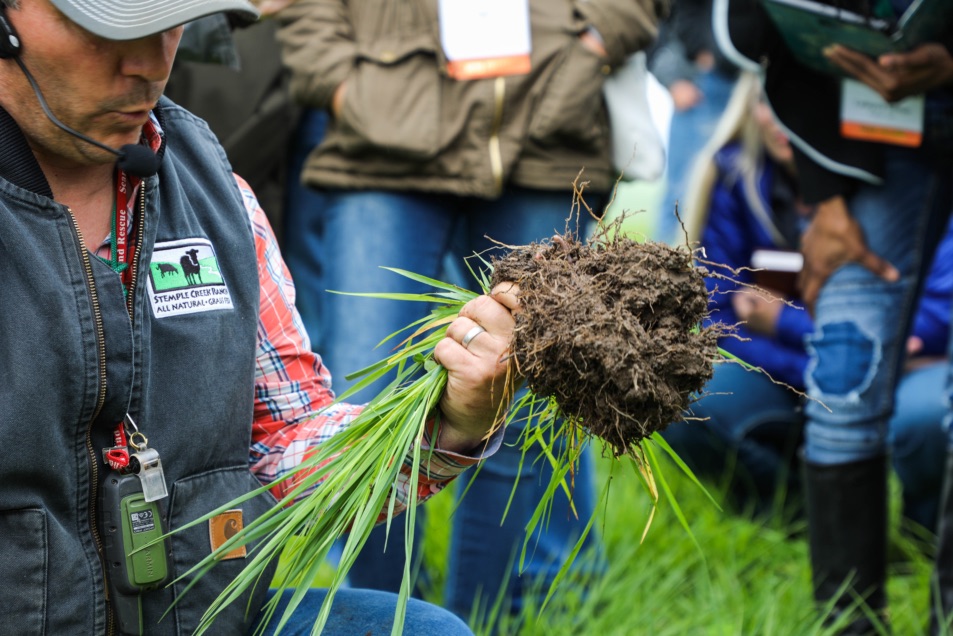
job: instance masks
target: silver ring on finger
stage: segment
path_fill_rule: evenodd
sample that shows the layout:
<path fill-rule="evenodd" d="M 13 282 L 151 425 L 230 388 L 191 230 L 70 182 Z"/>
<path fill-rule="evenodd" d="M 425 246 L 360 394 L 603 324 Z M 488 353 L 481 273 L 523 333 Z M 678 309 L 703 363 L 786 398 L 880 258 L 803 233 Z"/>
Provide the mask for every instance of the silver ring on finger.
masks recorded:
<path fill-rule="evenodd" d="M 482 326 L 476 325 L 468 331 L 461 341 L 461 345 L 467 350 L 469 345 L 477 336 L 486 331 Z"/>

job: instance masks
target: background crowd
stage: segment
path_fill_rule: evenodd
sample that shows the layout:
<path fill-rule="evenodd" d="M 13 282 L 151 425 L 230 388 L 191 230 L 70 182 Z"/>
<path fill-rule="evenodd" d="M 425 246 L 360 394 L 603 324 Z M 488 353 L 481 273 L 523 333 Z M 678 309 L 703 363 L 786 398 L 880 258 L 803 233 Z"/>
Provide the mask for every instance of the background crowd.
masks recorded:
<path fill-rule="evenodd" d="M 729 477 L 728 502 L 735 513 L 803 519 L 807 526 L 815 597 L 850 634 L 876 633 L 889 625 L 886 590 L 888 478 L 900 481 L 904 523 L 930 532 L 938 552 L 931 629 L 948 622 L 953 602 L 953 505 L 948 494 L 949 324 L 953 291 L 953 225 L 949 225 L 953 115 L 953 16 L 911 53 L 871 58 L 835 46 L 824 49 L 831 68 L 819 71 L 796 58 L 758 0 L 597 1 L 516 3 L 499 14 L 524 29 L 500 49 L 472 49 L 494 63 L 476 67 L 455 63 L 453 19 L 435 23 L 434 3 L 291 0 L 260 5 L 268 16 L 254 26 L 235 29 L 222 17 L 189 24 L 167 94 L 208 120 L 236 169 L 254 187 L 278 234 L 298 292 L 297 305 L 314 347 L 334 371 L 337 391 L 349 386 L 344 376 L 379 359 L 376 343 L 422 316 L 423 307 L 327 294 L 326 290 L 413 293 L 421 288 L 380 268 L 395 267 L 473 287 L 462 259 L 492 247 L 541 241 L 566 228 L 573 180 L 584 167 L 592 209 L 603 210 L 615 186 L 610 127 L 601 91 L 604 79 L 642 50 L 673 105 L 666 166 L 647 239 L 694 246 L 721 276 L 709 279 L 712 320 L 738 326 L 720 346 L 763 372 L 724 362 L 682 422 L 673 423 L 663 435 L 698 476 L 713 481 Z M 543 462 L 520 463 L 516 426 L 497 453 L 457 491 L 465 494 L 453 515 L 446 607 L 467 619 L 502 595 L 507 612 L 519 613 L 531 584 L 554 580 L 594 508 L 593 458 L 586 455 L 576 476 L 573 501 L 562 501 L 522 570 L 516 562 L 524 528 L 548 479 Z M 917 102 L 920 142 L 911 146 L 842 135 L 848 76 L 888 102 Z M 349 578 L 353 586 L 397 591 L 404 545 L 396 527 L 371 541 Z M 802 254 L 796 282 L 783 288 L 761 281 L 754 256 L 764 250 Z M 901 0 L 832 3 L 895 23 L 911 3 Z M 573 568 L 598 574 L 604 554 L 594 533 Z M 504 523 L 500 524 L 516 476 L 520 477 Z"/>

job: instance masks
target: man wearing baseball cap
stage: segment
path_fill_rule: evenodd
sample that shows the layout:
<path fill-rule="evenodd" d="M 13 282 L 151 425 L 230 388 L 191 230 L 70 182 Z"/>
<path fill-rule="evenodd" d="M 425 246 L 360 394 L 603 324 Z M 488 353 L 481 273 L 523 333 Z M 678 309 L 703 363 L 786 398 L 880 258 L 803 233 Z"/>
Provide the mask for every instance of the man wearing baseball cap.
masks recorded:
<path fill-rule="evenodd" d="M 361 406 L 333 403 L 329 373 L 313 353 L 294 307 L 294 290 L 266 219 L 249 186 L 233 172 L 206 124 L 162 96 L 184 23 L 220 11 L 255 20 L 256 8 L 242 0 L 3 0 L 0 15 L 0 444 L 6 455 L 0 466 L 0 604 L 8 632 L 20 634 L 193 634 L 207 608 L 254 554 L 253 547 L 232 549 L 190 590 L 184 573 L 276 502 L 261 495 L 187 530 L 181 527 L 265 483 L 281 498 L 291 487 L 285 477 L 315 446 L 349 425 Z M 428 472 L 417 477 L 425 498 L 498 446 L 499 434 L 484 442 L 500 403 L 491 387 L 502 384 L 516 298 L 504 293 L 480 298 L 466 306 L 436 350 L 451 376 L 440 406 L 442 427 Z M 396 596 L 344 589 L 338 593 L 325 633 L 362 634 L 390 631 Z M 236 599 L 213 623 L 213 634 L 273 633 L 259 612 L 269 595 L 270 569 L 252 595 Z M 405 628 L 408 633 L 469 633 L 461 621 L 437 608 L 412 600 Z M 312 590 L 281 633 L 310 633 L 324 592 Z M 477 322 L 486 331 L 465 349 L 459 341 Z"/>

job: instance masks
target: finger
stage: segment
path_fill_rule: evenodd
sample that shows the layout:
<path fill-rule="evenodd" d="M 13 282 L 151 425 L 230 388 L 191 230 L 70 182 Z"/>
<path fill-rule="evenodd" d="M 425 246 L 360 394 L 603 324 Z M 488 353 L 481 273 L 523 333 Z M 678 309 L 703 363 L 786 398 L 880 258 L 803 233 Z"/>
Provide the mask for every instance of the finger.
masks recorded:
<path fill-rule="evenodd" d="M 923 348 L 924 344 L 922 339 L 917 336 L 910 336 L 907 341 L 906 348 L 907 354 L 911 356 L 918 354 Z"/>
<path fill-rule="evenodd" d="M 870 87 L 887 100 L 893 100 L 897 98 L 896 92 L 898 81 L 893 72 L 879 63 L 879 61 L 862 54 L 839 45 L 835 45 L 825 50 L 825 54 L 828 59 L 845 71 Z"/>
<path fill-rule="evenodd" d="M 748 294 L 744 292 L 736 292 L 731 295 L 731 302 L 737 316 L 742 320 L 746 320 L 750 312 L 751 302 Z"/>
<path fill-rule="evenodd" d="M 516 283 L 510 282 L 503 282 L 496 285 L 490 292 L 490 296 L 512 312 L 516 312 L 520 310 L 519 296 L 519 287 Z"/>
<path fill-rule="evenodd" d="M 861 54 L 840 45 L 833 45 L 824 49 L 823 53 L 827 59 L 845 70 L 851 71 L 852 73 L 863 72 L 868 65 L 874 65 L 874 61 Z"/>
<path fill-rule="evenodd" d="M 472 329 L 477 326 L 474 322 L 464 318 L 459 318 L 448 327 L 446 336 L 438 342 L 434 349 L 433 356 L 438 363 L 450 372 L 457 373 L 462 373 L 468 376 L 476 372 L 475 358 L 479 358 L 478 354 L 482 345 L 481 340 L 492 338 L 484 332 L 474 338 L 468 343 L 469 347 L 464 347 L 461 343 L 466 334 Z"/>
<path fill-rule="evenodd" d="M 463 317 L 457 319 L 449 326 L 445 337 L 438 342 L 434 349 L 434 359 L 449 371 L 459 373 L 466 377 L 478 377 L 482 365 L 503 363 L 504 355 L 509 346 L 509 339 L 505 339 L 486 330 L 474 332 L 466 347 L 462 343 L 463 339 L 476 328 L 482 328 L 470 319 Z"/>
<path fill-rule="evenodd" d="M 929 65 L 934 62 L 937 52 L 931 45 L 924 45 L 916 48 L 910 51 L 901 53 L 888 53 L 880 56 L 878 59 L 879 64 L 884 68 L 892 70 L 906 70 Z"/>
<path fill-rule="evenodd" d="M 798 287 L 801 298 L 809 312 L 813 317 L 814 308 L 821 285 L 823 281 L 818 277 L 806 272 L 802 272 L 802 276 L 798 280 Z"/>
<path fill-rule="evenodd" d="M 459 313 L 461 317 L 469 318 L 495 334 L 512 331 L 513 320 L 512 311 L 489 295 L 482 295 L 471 300 L 462 307 Z"/>
<path fill-rule="evenodd" d="M 470 355 L 479 357 L 483 356 L 497 358 L 503 355 L 509 347 L 512 334 L 512 328 L 499 328 L 491 330 L 480 322 L 465 316 L 460 316 L 448 326 L 445 340 L 450 340 Z M 458 355 L 463 353 L 459 350 Z"/>
<path fill-rule="evenodd" d="M 470 345 L 475 344 L 476 340 L 486 333 L 486 329 L 477 322 L 467 317 L 460 316 L 449 325 L 446 333 L 446 337 L 461 345 L 463 348 L 468 349 Z M 469 336 L 469 341 L 464 344 L 464 342 Z"/>
<path fill-rule="evenodd" d="M 892 264 L 870 251 L 866 251 L 858 261 L 861 265 L 888 282 L 897 282 L 900 278 L 900 273 Z"/>
<path fill-rule="evenodd" d="M 583 46 L 600 57 L 604 58 L 608 58 L 608 53 L 603 43 L 589 31 L 586 31 L 579 35 L 579 39 Z"/>

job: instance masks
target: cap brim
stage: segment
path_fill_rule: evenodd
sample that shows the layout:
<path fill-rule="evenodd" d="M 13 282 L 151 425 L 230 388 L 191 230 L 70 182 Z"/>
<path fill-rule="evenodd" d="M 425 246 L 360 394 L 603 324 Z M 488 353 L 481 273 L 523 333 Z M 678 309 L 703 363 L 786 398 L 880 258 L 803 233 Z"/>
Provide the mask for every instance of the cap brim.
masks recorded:
<path fill-rule="evenodd" d="M 260 14 L 248 0 L 51 0 L 52 4 L 76 24 L 98 36 L 112 40 L 131 40 L 150 36 L 208 15 L 224 12 L 239 13 L 244 19 L 255 20 Z"/>

